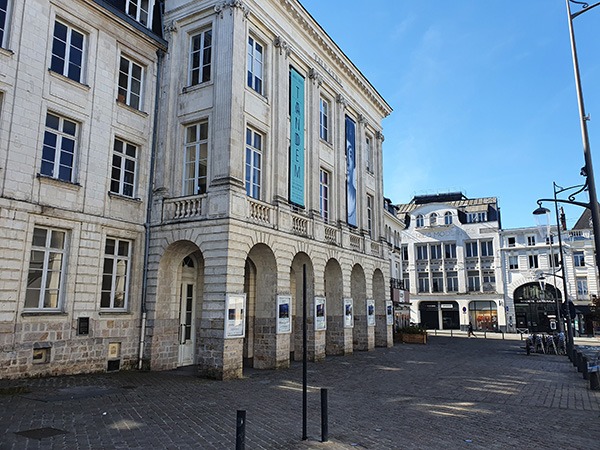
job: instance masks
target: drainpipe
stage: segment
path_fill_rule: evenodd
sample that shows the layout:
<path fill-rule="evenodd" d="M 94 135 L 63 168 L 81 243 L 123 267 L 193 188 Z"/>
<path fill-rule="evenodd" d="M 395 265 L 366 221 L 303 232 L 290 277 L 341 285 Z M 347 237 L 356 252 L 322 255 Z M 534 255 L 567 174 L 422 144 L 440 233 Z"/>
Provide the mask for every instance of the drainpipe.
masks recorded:
<path fill-rule="evenodd" d="M 153 127 L 153 133 L 151 149 L 150 170 L 148 184 L 148 195 L 147 203 L 146 220 L 144 224 L 145 232 L 145 236 L 143 266 L 143 273 L 141 299 L 141 326 L 139 346 L 138 365 L 138 369 L 141 370 L 143 365 L 143 357 L 145 345 L 145 340 L 147 316 L 147 309 L 146 304 L 148 277 L 148 267 L 150 240 L 150 227 L 152 214 L 153 194 L 154 176 L 156 155 L 158 144 L 158 123 L 159 103 L 162 65 L 164 53 L 160 48 L 157 52 L 157 71 L 155 93 L 155 97 Z"/>

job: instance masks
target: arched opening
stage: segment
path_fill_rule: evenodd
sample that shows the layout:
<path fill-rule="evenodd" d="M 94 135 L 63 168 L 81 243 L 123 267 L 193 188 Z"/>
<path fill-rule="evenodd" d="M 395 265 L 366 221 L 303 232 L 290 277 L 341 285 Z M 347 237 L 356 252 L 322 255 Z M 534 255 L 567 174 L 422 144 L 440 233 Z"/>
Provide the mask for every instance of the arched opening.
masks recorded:
<path fill-rule="evenodd" d="M 519 329 L 528 329 L 529 331 L 544 332 L 552 332 L 551 324 L 557 319 L 557 299 L 561 302 L 561 291 L 551 284 L 546 283 L 543 290 L 539 282 L 531 282 L 518 287 L 515 291 L 513 296 L 515 308 L 516 327 Z"/>
<path fill-rule="evenodd" d="M 376 325 L 375 330 L 375 345 L 381 347 L 387 347 L 392 340 L 390 327 L 388 327 L 387 321 L 386 302 L 387 298 L 386 293 L 386 288 L 384 276 L 380 269 L 376 269 L 373 274 L 372 285 L 374 302 L 375 302 Z"/>
<path fill-rule="evenodd" d="M 327 303 L 327 320 L 326 343 L 326 355 L 341 355 L 345 353 L 343 291 L 343 278 L 341 266 L 337 260 L 330 259 L 325 266 L 324 279 L 325 294 Z"/>
<path fill-rule="evenodd" d="M 368 335 L 367 314 L 366 291 L 366 284 L 364 270 L 359 264 L 355 264 L 351 273 L 351 296 L 353 300 L 354 321 L 353 336 L 353 350 L 368 350 Z"/>
<path fill-rule="evenodd" d="M 302 360 L 303 352 L 303 300 L 305 295 L 306 301 L 306 312 L 307 332 L 308 336 L 313 337 L 309 341 L 314 341 L 314 273 L 312 263 L 309 257 L 306 253 L 298 253 L 293 260 L 290 269 L 290 291 L 292 295 L 292 333 L 290 347 L 290 358 L 293 360 Z M 306 275 L 306 291 L 304 294 L 304 272 Z M 314 348 L 309 342 L 309 349 Z M 309 353 L 314 353 L 309 350 Z"/>

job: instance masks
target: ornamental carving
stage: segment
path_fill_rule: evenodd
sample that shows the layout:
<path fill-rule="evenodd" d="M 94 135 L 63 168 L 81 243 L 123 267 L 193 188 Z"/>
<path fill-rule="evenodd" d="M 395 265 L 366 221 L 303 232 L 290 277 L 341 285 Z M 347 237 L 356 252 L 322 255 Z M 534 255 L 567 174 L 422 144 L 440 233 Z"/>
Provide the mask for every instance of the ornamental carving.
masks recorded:
<path fill-rule="evenodd" d="M 284 52 L 286 59 L 291 54 L 292 50 L 291 46 L 280 36 L 277 36 L 274 41 L 274 46 L 279 49 L 280 54 L 281 56 Z"/>
<path fill-rule="evenodd" d="M 322 75 L 315 69 L 310 67 L 309 72 L 309 78 L 313 80 L 315 82 L 320 86 L 322 85 L 324 80 Z"/>
<path fill-rule="evenodd" d="M 240 8 L 243 14 L 244 18 L 247 18 L 249 13 L 249 8 L 244 4 L 242 0 L 224 0 L 221 4 L 215 5 L 214 10 L 223 19 L 223 13 L 225 9 L 230 9 L 230 15 L 232 15 L 235 8 Z"/>
<path fill-rule="evenodd" d="M 336 102 L 340 104 L 345 108 L 346 108 L 349 106 L 349 102 L 342 94 L 338 94 L 336 97 Z"/>
<path fill-rule="evenodd" d="M 376 134 L 376 138 L 382 142 L 386 139 L 385 138 L 382 132 L 381 131 L 377 131 Z"/>

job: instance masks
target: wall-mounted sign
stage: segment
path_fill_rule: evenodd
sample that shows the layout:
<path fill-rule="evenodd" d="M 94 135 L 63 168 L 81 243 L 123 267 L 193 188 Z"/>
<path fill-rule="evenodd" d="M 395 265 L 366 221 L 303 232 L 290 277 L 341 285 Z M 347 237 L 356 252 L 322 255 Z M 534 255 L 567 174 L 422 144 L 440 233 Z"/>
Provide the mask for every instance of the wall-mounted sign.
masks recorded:
<path fill-rule="evenodd" d="M 344 310 L 344 327 L 347 328 L 352 328 L 354 323 L 353 322 L 353 299 L 351 298 L 344 298 L 343 302 Z"/>
<path fill-rule="evenodd" d="M 325 297 L 315 297 L 315 331 L 319 331 L 326 330 L 326 301 Z"/>
<path fill-rule="evenodd" d="M 391 300 L 387 300 L 389 301 L 386 301 L 386 324 L 389 325 L 393 325 L 394 321 L 393 314 L 393 303 Z"/>
<path fill-rule="evenodd" d="M 304 207 L 305 150 L 304 145 L 304 110 L 305 106 L 304 91 L 304 78 L 294 68 L 290 68 L 290 119 L 291 123 L 290 130 L 289 181 L 289 199 L 291 203 L 299 206 Z"/>
<path fill-rule="evenodd" d="M 367 325 L 370 326 L 375 326 L 376 322 L 375 317 L 375 303 L 374 299 L 367 299 L 366 303 L 367 305 Z"/>
<path fill-rule="evenodd" d="M 277 334 L 282 334 L 291 333 L 292 326 L 291 325 L 291 303 L 292 299 L 290 295 L 277 295 Z"/>
<path fill-rule="evenodd" d="M 244 337 L 245 333 L 245 306 L 246 294 L 226 294 L 225 311 L 225 323 L 224 338 L 237 338 Z"/>
<path fill-rule="evenodd" d="M 345 120 L 346 154 L 347 175 L 346 182 L 347 204 L 347 223 L 352 226 L 357 227 L 357 207 L 356 203 L 357 199 L 357 176 L 355 142 L 355 137 L 356 123 L 346 115 Z"/>

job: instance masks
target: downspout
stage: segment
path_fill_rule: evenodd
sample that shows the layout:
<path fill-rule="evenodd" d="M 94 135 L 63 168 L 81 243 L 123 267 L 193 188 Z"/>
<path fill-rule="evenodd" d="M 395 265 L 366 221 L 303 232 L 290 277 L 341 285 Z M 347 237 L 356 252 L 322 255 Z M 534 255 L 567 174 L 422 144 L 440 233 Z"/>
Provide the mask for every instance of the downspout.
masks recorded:
<path fill-rule="evenodd" d="M 150 240 L 150 228 L 152 215 L 153 195 L 154 176 L 156 156 L 158 144 L 158 124 L 159 102 L 162 65 L 164 53 L 160 48 L 157 52 L 157 71 L 155 93 L 155 97 L 153 127 L 153 133 L 151 150 L 150 169 L 148 184 L 148 195 L 147 203 L 146 220 L 144 224 L 145 232 L 145 236 L 143 266 L 143 273 L 141 299 L 141 326 L 139 346 L 138 365 L 138 369 L 141 370 L 143 365 L 143 358 L 145 346 L 145 340 L 147 317 L 147 309 L 146 305 L 148 276 L 148 267 Z"/>

